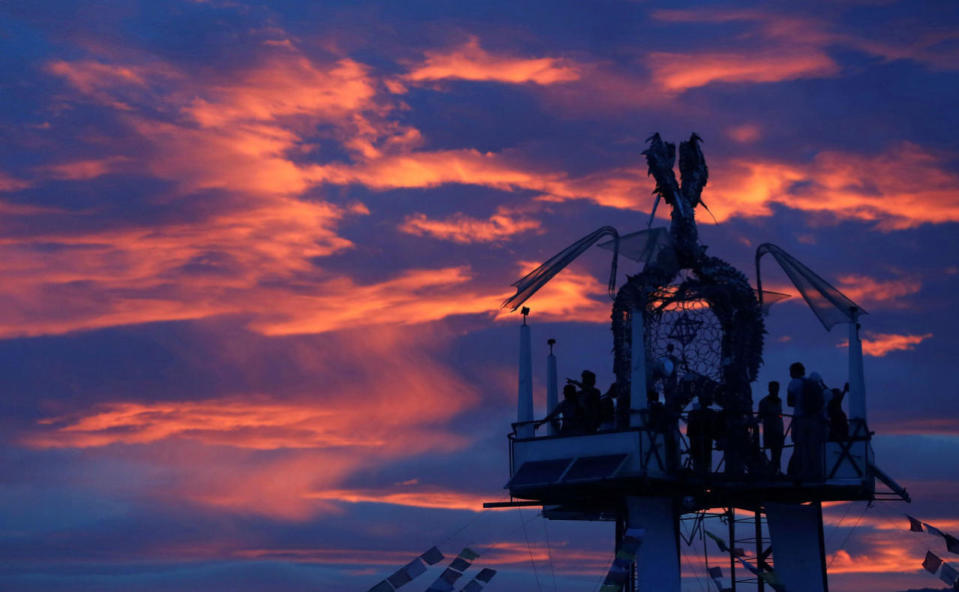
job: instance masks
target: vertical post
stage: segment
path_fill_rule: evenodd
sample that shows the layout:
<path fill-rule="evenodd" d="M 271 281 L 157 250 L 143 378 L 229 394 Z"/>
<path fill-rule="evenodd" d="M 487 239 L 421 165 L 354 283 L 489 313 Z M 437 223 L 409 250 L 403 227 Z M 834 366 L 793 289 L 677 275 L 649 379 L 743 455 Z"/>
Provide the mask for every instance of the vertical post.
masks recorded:
<path fill-rule="evenodd" d="M 644 323 L 644 309 L 642 307 L 631 310 L 631 345 L 630 406 L 631 414 L 628 425 L 642 427 L 642 415 L 634 412 L 645 410 L 647 406 L 647 378 Z"/>
<path fill-rule="evenodd" d="M 849 415 L 851 432 L 855 434 L 859 423 L 865 428 L 866 420 L 866 410 L 862 344 L 859 332 L 860 326 L 858 322 L 859 312 L 856 308 L 852 311 L 853 319 L 849 326 L 849 343 L 848 347 L 849 377 Z"/>
<path fill-rule="evenodd" d="M 552 413 L 558 404 L 558 384 L 557 361 L 556 357 L 553 351 L 553 347 L 557 340 L 551 338 L 547 342 L 549 347 L 549 351 L 547 359 L 547 414 Z M 548 435 L 555 435 L 556 429 L 551 421 L 548 426 Z"/>
<path fill-rule="evenodd" d="M 763 570 L 763 562 L 761 558 L 763 551 L 762 524 L 762 511 L 760 506 L 755 512 L 755 537 L 756 567 L 762 574 Z M 758 592 L 764 592 L 765 588 L 765 582 L 761 576 L 757 576 L 758 582 Z"/>
<path fill-rule="evenodd" d="M 521 423 L 533 421 L 533 414 L 531 344 L 530 328 L 527 324 L 528 308 L 524 307 L 522 311 L 523 323 L 520 328 L 519 364 L 518 375 L 518 395 L 517 422 Z M 531 438 L 534 434 L 534 427 L 530 424 L 519 426 L 516 434 L 521 438 Z"/>
<path fill-rule="evenodd" d="M 729 542 L 730 564 L 731 591 L 736 592 L 736 570 L 735 547 L 735 508 L 731 505 L 728 510 Z"/>

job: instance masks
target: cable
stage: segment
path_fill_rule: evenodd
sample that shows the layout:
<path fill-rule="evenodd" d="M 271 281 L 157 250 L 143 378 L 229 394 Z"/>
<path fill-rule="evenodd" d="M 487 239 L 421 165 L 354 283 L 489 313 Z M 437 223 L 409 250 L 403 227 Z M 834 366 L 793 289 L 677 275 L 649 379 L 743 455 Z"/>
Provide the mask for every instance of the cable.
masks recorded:
<path fill-rule="evenodd" d="M 839 546 L 837 550 L 830 559 L 827 565 L 827 571 L 835 559 L 838 555 L 838 550 L 843 549 L 851 536 L 858 527 L 862 520 L 866 512 L 871 506 L 871 502 L 868 502 L 864 508 L 852 529 L 848 532 L 842 543 Z"/>
<path fill-rule="evenodd" d="M 522 510 L 519 511 L 520 519 L 529 554 L 531 564 L 539 592 L 542 592 L 542 588 L 537 569 L 528 534 L 526 527 L 526 523 L 523 521 L 522 514 Z"/>
<path fill-rule="evenodd" d="M 552 558 L 550 537 L 548 531 L 548 520 L 544 516 L 543 521 L 543 527 L 545 536 L 545 540 L 547 548 L 547 556 L 552 579 L 554 592 L 558 592 L 554 566 Z"/>

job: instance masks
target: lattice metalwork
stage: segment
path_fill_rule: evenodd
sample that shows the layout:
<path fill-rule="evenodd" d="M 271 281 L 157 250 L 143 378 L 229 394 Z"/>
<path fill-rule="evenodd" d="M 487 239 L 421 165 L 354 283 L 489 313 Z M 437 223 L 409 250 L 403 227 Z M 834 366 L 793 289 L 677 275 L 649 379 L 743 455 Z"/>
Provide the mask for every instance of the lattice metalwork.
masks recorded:
<path fill-rule="evenodd" d="M 663 360 L 671 360 L 675 368 L 675 380 L 680 381 L 685 377 L 704 377 L 718 383 L 722 381 L 721 369 L 723 330 L 720 322 L 705 300 L 693 291 L 679 289 L 679 285 L 687 278 L 685 273 L 677 277 L 678 283 L 670 285 L 654 294 L 647 309 L 646 346 L 654 365 L 662 375 Z M 655 388 L 660 395 L 664 395 L 664 389 L 669 380 L 655 380 Z"/>

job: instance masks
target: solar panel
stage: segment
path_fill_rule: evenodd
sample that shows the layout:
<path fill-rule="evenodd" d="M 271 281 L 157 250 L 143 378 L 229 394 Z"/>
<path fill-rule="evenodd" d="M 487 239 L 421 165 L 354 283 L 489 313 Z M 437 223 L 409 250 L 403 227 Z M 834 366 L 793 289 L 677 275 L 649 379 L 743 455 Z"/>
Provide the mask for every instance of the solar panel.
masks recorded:
<path fill-rule="evenodd" d="M 539 461 L 532 461 L 523 463 L 507 485 L 507 487 L 542 485 L 555 483 L 562 475 L 571 462 L 571 458 L 559 459 Z"/>
<path fill-rule="evenodd" d="M 615 454 L 613 455 L 607 455 L 584 457 L 577 458 L 570 468 L 563 479 L 563 482 L 567 482 L 593 480 L 611 478 L 620 467 L 628 455 L 624 454 Z"/>

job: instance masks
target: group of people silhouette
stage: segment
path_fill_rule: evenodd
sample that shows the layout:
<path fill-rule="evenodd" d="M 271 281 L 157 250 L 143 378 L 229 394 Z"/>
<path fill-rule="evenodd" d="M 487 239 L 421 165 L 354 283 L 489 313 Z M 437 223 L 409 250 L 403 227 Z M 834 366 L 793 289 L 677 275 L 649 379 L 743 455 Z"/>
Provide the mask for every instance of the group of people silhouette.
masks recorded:
<path fill-rule="evenodd" d="M 721 389 L 702 388 L 706 382 L 689 377 L 677 378 L 679 365 L 670 347 L 660 361 L 654 363 L 647 389 L 646 409 L 641 412 L 645 428 L 663 434 L 666 466 L 671 471 L 682 465 L 680 421 L 685 418 L 690 470 L 701 473 L 713 472 L 713 449 L 724 450 L 727 472 L 737 473 L 748 470 L 750 474 L 783 475 L 782 456 L 787 432 L 784 419 L 784 404 L 793 409 L 790 431 L 794 450 L 784 474 L 796 479 L 821 479 L 825 476 L 824 454 L 826 441 L 843 441 L 849 439 L 849 423 L 841 405 L 849 384 L 842 389 L 827 387 L 818 372 L 808 374 L 801 362 L 790 365 L 786 401 L 780 399 L 780 382 L 768 382 L 768 393 L 760 400 L 755 414 L 748 406 L 737 413 L 730 396 Z M 629 427 L 628 397 L 620 397 L 616 382 L 603 394 L 596 386 L 596 374 L 589 370 L 583 370 L 580 382 L 569 378 L 563 390 L 563 398 L 545 418 L 535 423 L 537 427 L 550 422 L 558 435 L 579 435 Z"/>
<path fill-rule="evenodd" d="M 563 389 L 563 400 L 542 420 L 536 422 L 536 428 L 549 422 L 559 434 L 566 435 L 586 434 L 615 428 L 615 400 L 617 396 L 615 382 L 605 394 L 601 394 L 596 385 L 596 374 L 589 370 L 583 370 L 580 382 L 569 378 Z"/>

